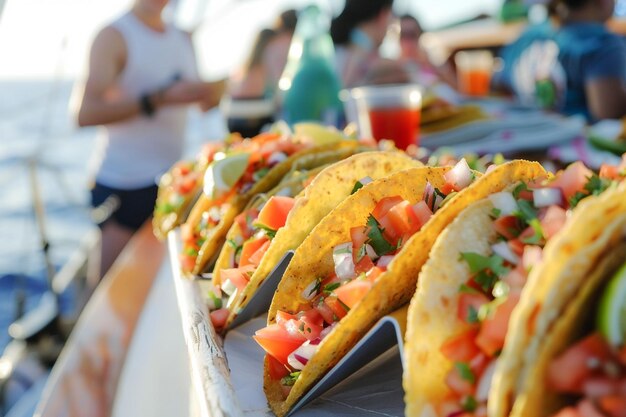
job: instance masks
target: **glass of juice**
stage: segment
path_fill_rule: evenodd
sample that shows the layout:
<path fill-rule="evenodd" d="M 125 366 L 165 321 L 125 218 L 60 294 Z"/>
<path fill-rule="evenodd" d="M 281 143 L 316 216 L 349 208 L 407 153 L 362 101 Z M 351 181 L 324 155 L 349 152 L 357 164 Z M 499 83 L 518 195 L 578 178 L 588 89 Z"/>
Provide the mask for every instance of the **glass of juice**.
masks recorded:
<path fill-rule="evenodd" d="M 461 51 L 455 54 L 455 60 L 458 84 L 458 88 L 461 93 L 471 96 L 484 96 L 489 95 L 491 78 L 494 60 L 491 52 L 487 50 L 472 50 L 468 51 Z"/>
<path fill-rule="evenodd" d="M 382 85 L 353 88 L 350 92 L 346 105 L 346 113 L 348 120 L 356 122 L 361 137 L 372 137 L 378 141 L 383 139 L 392 140 L 399 149 L 406 150 L 409 145 L 419 146 L 419 131 L 421 108 L 421 87 L 416 84 L 395 84 L 391 85 Z"/>

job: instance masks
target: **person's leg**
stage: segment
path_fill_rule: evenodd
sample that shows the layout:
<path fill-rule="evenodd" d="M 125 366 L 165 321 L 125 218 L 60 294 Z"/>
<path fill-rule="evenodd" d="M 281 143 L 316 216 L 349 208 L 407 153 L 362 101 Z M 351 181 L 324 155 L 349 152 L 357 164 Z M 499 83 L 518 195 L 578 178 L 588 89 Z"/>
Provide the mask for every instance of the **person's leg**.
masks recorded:
<path fill-rule="evenodd" d="M 99 226 L 101 230 L 101 278 L 105 275 L 132 236 L 150 217 L 154 208 L 158 189 L 156 185 L 134 190 L 123 190 L 107 187 L 97 183 L 92 190 L 92 206 L 97 207 L 107 205 L 106 200 L 112 198 L 117 200 L 116 206 L 106 219 L 101 219 Z"/>
<path fill-rule="evenodd" d="M 101 252 L 100 275 L 102 278 L 110 268 L 114 262 L 134 233 L 135 231 L 119 224 L 115 219 L 110 219 L 101 226 Z"/>

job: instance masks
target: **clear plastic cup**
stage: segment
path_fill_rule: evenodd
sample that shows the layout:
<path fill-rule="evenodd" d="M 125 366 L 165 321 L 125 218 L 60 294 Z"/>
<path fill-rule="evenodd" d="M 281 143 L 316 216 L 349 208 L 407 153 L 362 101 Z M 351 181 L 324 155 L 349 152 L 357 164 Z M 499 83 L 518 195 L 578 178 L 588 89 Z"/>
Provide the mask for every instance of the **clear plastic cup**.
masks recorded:
<path fill-rule="evenodd" d="M 395 84 L 391 85 L 370 86 L 354 88 L 347 93 L 341 94 L 344 99 L 347 121 L 356 123 L 361 137 L 371 137 L 378 141 L 385 139 L 391 140 L 395 143 L 397 148 L 405 150 L 408 146 L 413 145 L 419 146 L 419 130 L 421 111 L 422 88 L 416 84 Z"/>
<path fill-rule="evenodd" d="M 472 50 L 470 51 L 461 51 L 456 53 L 455 60 L 458 84 L 458 88 L 461 93 L 471 96 L 485 96 L 489 94 L 490 89 L 490 85 L 494 62 L 493 54 L 487 50 Z"/>

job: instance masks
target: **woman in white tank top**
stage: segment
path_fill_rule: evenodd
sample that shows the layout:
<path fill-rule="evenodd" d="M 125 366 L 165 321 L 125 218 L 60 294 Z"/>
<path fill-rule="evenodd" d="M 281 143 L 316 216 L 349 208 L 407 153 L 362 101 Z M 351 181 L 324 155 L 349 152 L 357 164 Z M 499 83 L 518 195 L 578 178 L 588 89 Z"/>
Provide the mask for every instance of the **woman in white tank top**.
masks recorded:
<path fill-rule="evenodd" d="M 79 126 L 101 126 L 97 148 L 94 154 L 95 185 L 92 191 L 92 205 L 97 206 L 112 196 L 118 207 L 102 225 L 102 275 L 107 270 L 132 235 L 150 216 L 154 207 L 157 188 L 156 179 L 182 156 L 189 104 L 196 104 L 205 111 L 217 105 L 224 89 L 224 82 L 204 82 L 199 79 L 193 47 L 190 36 L 164 21 L 161 15 L 169 0 L 135 0 L 131 9 L 99 32 L 92 44 L 89 62 L 89 70 L 77 116 Z"/>

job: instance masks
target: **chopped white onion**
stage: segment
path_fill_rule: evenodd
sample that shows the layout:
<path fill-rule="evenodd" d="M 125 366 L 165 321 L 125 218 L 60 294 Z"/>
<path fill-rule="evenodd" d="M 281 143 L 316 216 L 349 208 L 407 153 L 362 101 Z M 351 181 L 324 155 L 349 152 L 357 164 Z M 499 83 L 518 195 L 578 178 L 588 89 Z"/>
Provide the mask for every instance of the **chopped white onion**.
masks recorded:
<path fill-rule="evenodd" d="M 371 177 L 367 176 L 359 180 L 359 181 L 362 185 L 366 185 L 372 182 L 373 181 Z"/>
<path fill-rule="evenodd" d="M 230 279 L 227 279 L 222 282 L 221 287 L 222 292 L 223 292 L 228 295 L 231 295 L 237 292 L 237 287 L 232 283 Z"/>
<path fill-rule="evenodd" d="M 510 248 L 506 242 L 501 241 L 491 246 L 494 253 L 495 253 L 514 265 L 517 265 L 519 262 L 519 258 Z"/>
<path fill-rule="evenodd" d="M 237 296 L 237 289 L 235 289 L 235 290 L 229 297 L 226 304 L 226 308 L 231 308 Z"/>
<path fill-rule="evenodd" d="M 268 159 L 268 165 L 271 166 L 279 163 L 282 162 L 288 158 L 288 157 L 285 153 L 278 151 L 276 151 L 271 154 Z"/>
<path fill-rule="evenodd" d="M 288 364 L 293 368 L 298 370 L 302 370 L 315 353 L 317 350 L 317 345 L 312 345 L 307 341 L 299 347 L 288 356 Z"/>
<path fill-rule="evenodd" d="M 488 398 L 492 380 L 496 365 L 496 361 L 494 359 L 487 367 L 484 371 L 479 380 L 477 386 L 475 398 L 479 402 L 487 401 Z"/>
<path fill-rule="evenodd" d="M 434 197 L 434 188 L 430 182 L 428 181 L 425 187 L 424 192 L 422 198 L 422 200 L 426 202 L 426 203 L 429 207 L 432 206 L 432 202 Z"/>
<path fill-rule="evenodd" d="M 499 210 L 502 216 L 507 216 L 518 210 L 517 202 L 511 193 L 505 191 L 492 194 L 487 198 L 491 201 L 495 208 Z"/>
<path fill-rule="evenodd" d="M 343 244 L 337 245 L 333 250 L 333 259 L 335 267 L 335 272 L 338 278 L 342 280 L 353 278 L 355 274 L 355 267 L 353 259 L 352 250 L 352 242 L 348 242 Z"/>
<path fill-rule="evenodd" d="M 492 164 L 488 166 L 485 172 L 485 174 L 487 174 L 494 170 L 497 166 L 496 164 Z"/>
<path fill-rule="evenodd" d="M 535 206 L 539 208 L 544 207 L 548 207 L 554 205 L 560 205 L 562 202 L 562 191 L 558 188 L 541 188 L 533 190 L 533 201 Z"/>
<path fill-rule="evenodd" d="M 394 258 L 394 255 L 385 255 L 381 257 L 380 258 L 376 264 L 378 267 L 382 268 L 386 268 L 391 262 Z"/>
<path fill-rule="evenodd" d="M 373 261 L 377 259 L 378 259 L 379 256 L 375 251 L 371 245 L 367 244 L 365 246 L 365 250 L 368 257 Z"/>
<path fill-rule="evenodd" d="M 466 158 L 462 158 L 453 168 L 444 175 L 446 182 L 453 185 L 456 190 L 462 189 L 466 187 L 471 183 L 472 179 L 472 173 L 470 168 L 465 159 Z"/>
<path fill-rule="evenodd" d="M 294 319 L 290 319 L 285 322 L 284 326 L 286 331 L 291 335 L 301 335 L 299 328 L 299 321 Z"/>
<path fill-rule="evenodd" d="M 317 294 L 317 290 L 316 292 L 315 289 L 318 285 L 318 281 L 319 280 L 315 279 L 303 290 L 302 294 L 302 298 L 309 300 L 313 299 Z"/>

